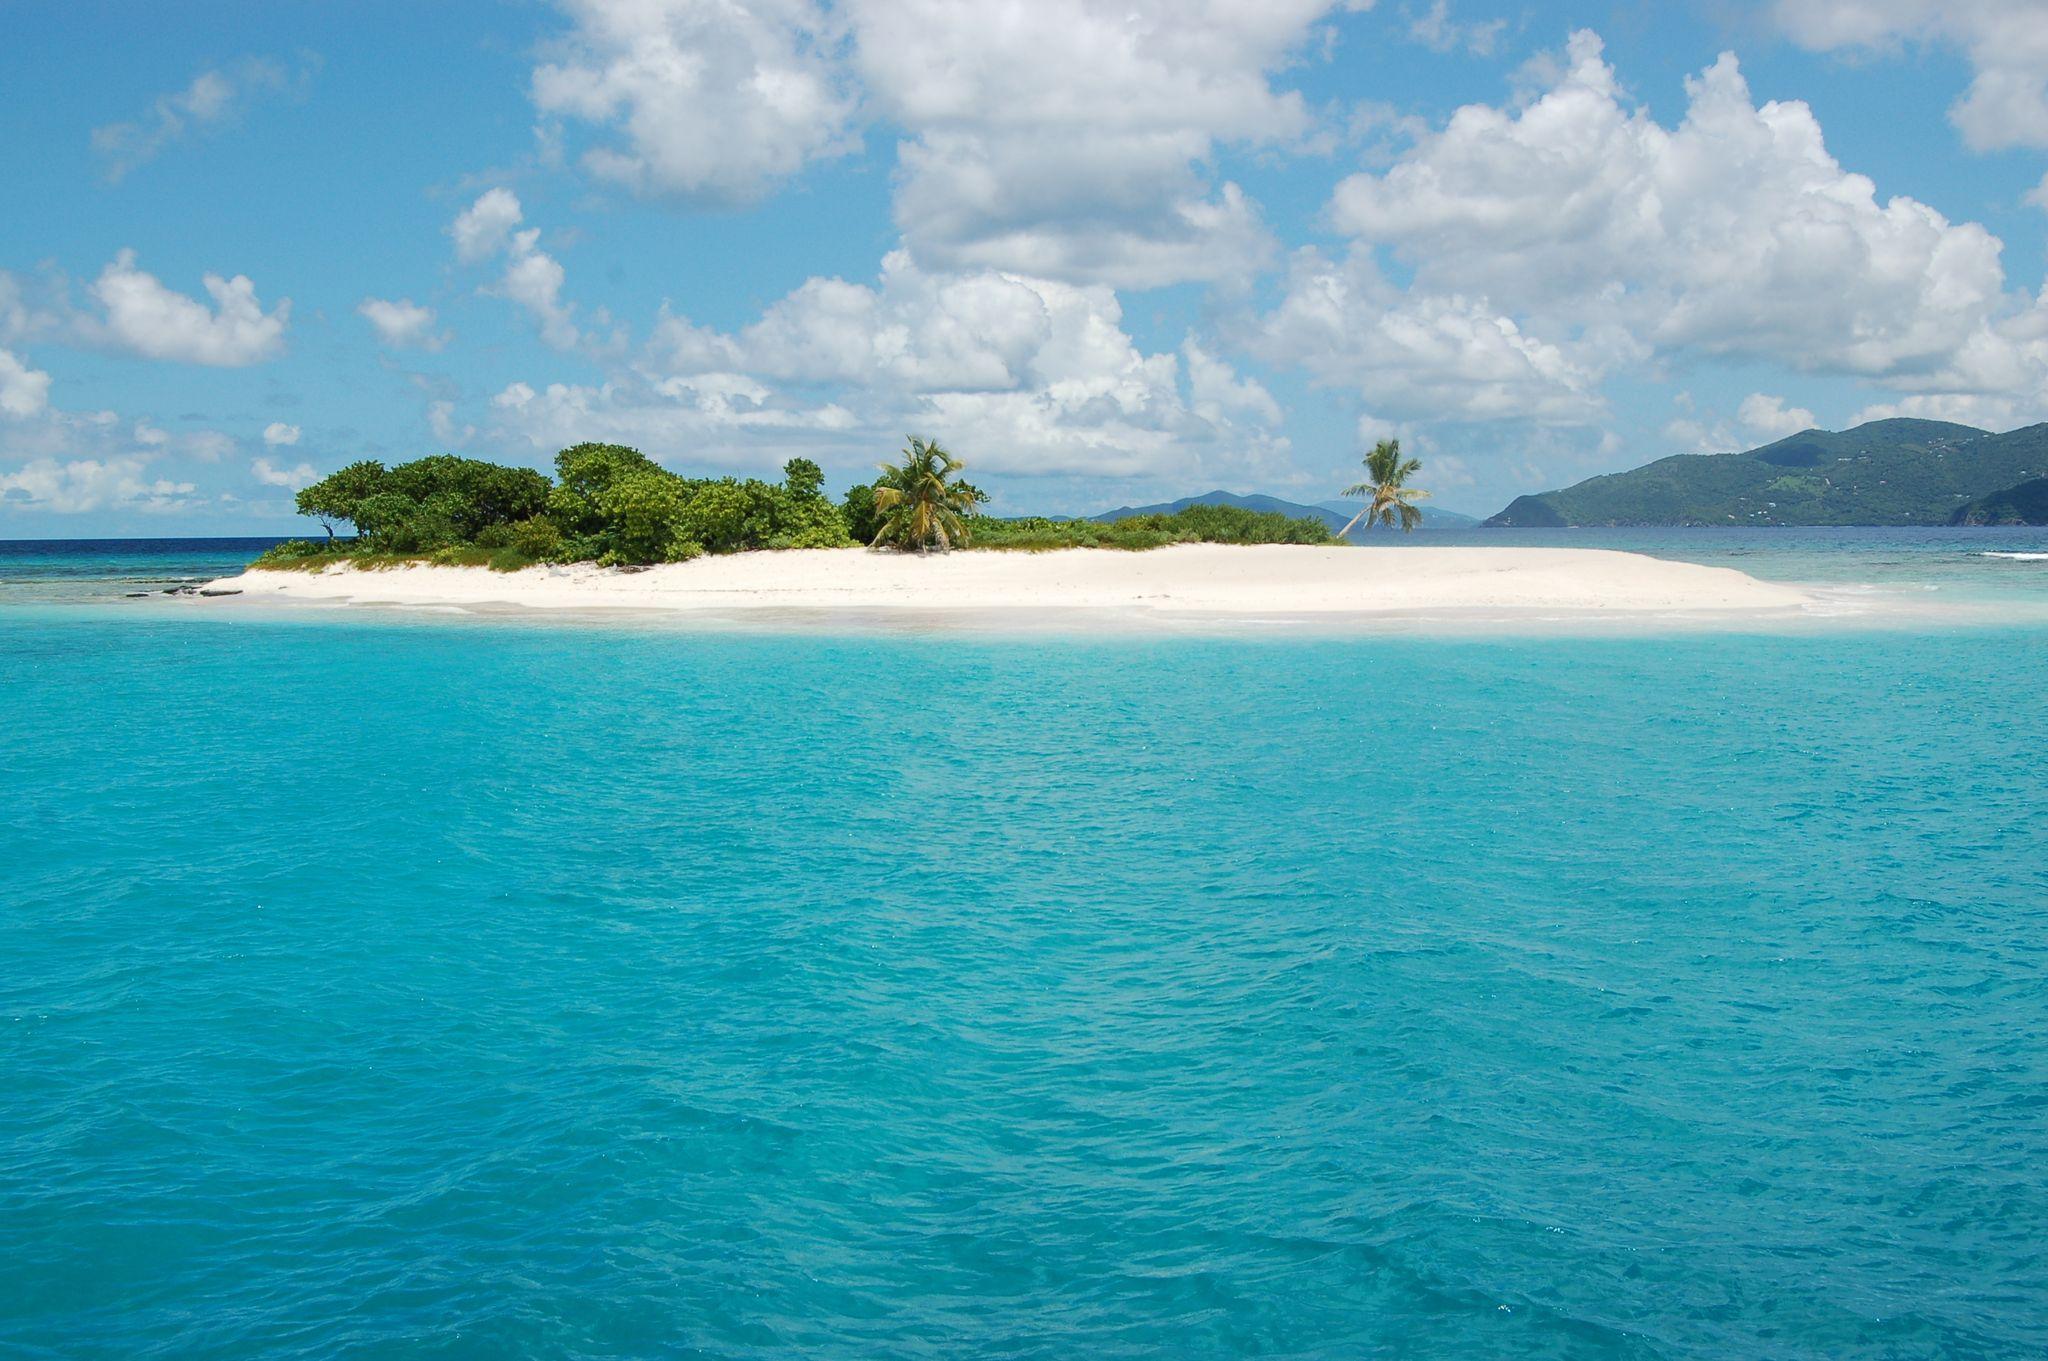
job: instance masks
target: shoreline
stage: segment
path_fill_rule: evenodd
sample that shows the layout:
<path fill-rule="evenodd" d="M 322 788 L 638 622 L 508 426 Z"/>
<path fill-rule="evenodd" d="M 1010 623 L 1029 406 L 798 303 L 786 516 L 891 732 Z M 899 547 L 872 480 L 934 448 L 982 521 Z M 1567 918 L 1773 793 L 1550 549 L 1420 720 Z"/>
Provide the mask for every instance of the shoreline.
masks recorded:
<path fill-rule="evenodd" d="M 1300 627 L 1544 624 L 1597 621 L 1726 624 L 1802 618 L 1824 602 L 1803 588 L 1761 581 L 1739 571 L 1607 549 L 1479 547 L 1383 548 L 1185 544 L 1144 551 L 1065 549 L 1043 552 L 975 551 L 925 557 L 857 549 L 750 552 L 628 571 L 578 564 L 511 571 L 420 564 L 369 570 L 345 565 L 314 572 L 253 570 L 207 583 L 197 592 L 209 608 L 264 603 L 492 614 L 659 614 L 717 621 L 817 624 L 916 622 L 960 626 L 999 621 L 1044 627 L 1062 622 Z"/>

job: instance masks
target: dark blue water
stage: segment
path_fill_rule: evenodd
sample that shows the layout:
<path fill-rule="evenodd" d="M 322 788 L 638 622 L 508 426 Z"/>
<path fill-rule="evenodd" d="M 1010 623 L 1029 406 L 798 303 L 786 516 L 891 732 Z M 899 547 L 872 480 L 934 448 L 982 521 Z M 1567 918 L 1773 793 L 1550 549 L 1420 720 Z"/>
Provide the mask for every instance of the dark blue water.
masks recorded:
<path fill-rule="evenodd" d="M 208 538 L 19 540 L 0 539 L 0 605 L 18 601 L 88 601 L 147 594 L 214 579 L 238 571 L 254 557 L 283 540 L 275 537 Z"/>
<path fill-rule="evenodd" d="M 2030 1357 L 2048 1352 L 2048 767 L 2040 760 L 2048 629 L 1587 639 L 1295 640 L 757 636 L 493 621 L 228 615 L 114 599 L 0 608 L 0 1351 L 28 1357 L 789 1356 Z"/>

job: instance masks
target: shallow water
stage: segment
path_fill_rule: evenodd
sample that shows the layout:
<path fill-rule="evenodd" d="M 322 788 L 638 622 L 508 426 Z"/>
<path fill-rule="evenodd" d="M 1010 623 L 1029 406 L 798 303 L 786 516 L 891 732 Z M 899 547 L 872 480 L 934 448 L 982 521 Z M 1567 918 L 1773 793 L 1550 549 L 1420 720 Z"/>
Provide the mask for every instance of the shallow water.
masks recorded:
<path fill-rule="evenodd" d="M 764 636 L 353 615 L 220 618 L 121 599 L 0 609 L 0 1348 L 18 1356 L 1065 1356 L 2008 1357 L 2048 1351 L 2048 890 L 2039 825 L 2048 629 L 1550 640 Z"/>

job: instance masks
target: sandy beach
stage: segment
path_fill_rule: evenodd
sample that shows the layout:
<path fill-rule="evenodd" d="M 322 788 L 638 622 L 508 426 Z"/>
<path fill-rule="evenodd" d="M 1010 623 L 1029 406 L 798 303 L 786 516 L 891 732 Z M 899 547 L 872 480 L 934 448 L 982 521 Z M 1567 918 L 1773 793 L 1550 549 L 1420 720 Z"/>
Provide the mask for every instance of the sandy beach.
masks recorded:
<path fill-rule="evenodd" d="M 1261 617 L 1418 614 L 1446 616 L 1669 615 L 1746 616 L 1795 613 L 1815 602 L 1810 593 L 1727 569 L 1591 549 L 1238 546 L 1196 544 L 1139 552 L 1081 549 L 1039 553 L 975 552 L 923 557 L 851 549 L 744 553 L 630 571 L 575 565 L 499 573 L 484 569 L 420 565 L 376 570 L 252 571 L 215 582 L 206 590 L 241 594 L 217 599 L 476 609 L 696 611 L 717 614 L 783 611 L 872 615 L 1083 611 L 1165 616 Z"/>

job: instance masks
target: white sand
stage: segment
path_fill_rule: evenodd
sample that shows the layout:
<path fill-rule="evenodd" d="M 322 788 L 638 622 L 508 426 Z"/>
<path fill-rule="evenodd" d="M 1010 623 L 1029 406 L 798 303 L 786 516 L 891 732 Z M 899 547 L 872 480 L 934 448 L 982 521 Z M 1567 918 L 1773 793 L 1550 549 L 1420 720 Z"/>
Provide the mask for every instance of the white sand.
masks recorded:
<path fill-rule="evenodd" d="M 1737 571 L 1605 550 L 1577 549 L 1182 545 L 1144 552 L 1081 549 L 1039 553 L 985 551 L 923 557 L 853 549 L 745 553 L 627 572 L 585 566 L 533 568 L 514 573 L 430 565 L 366 571 L 341 566 L 319 573 L 250 571 L 206 588 L 241 591 L 234 599 L 482 609 L 501 605 L 546 610 L 622 609 L 740 613 L 768 610 L 895 616 L 1079 611 L 1167 616 L 1269 617 L 1416 614 L 1447 617 L 1553 615 L 1709 615 L 1718 617 L 1797 613 L 1816 601 L 1806 590 L 1762 582 Z"/>

